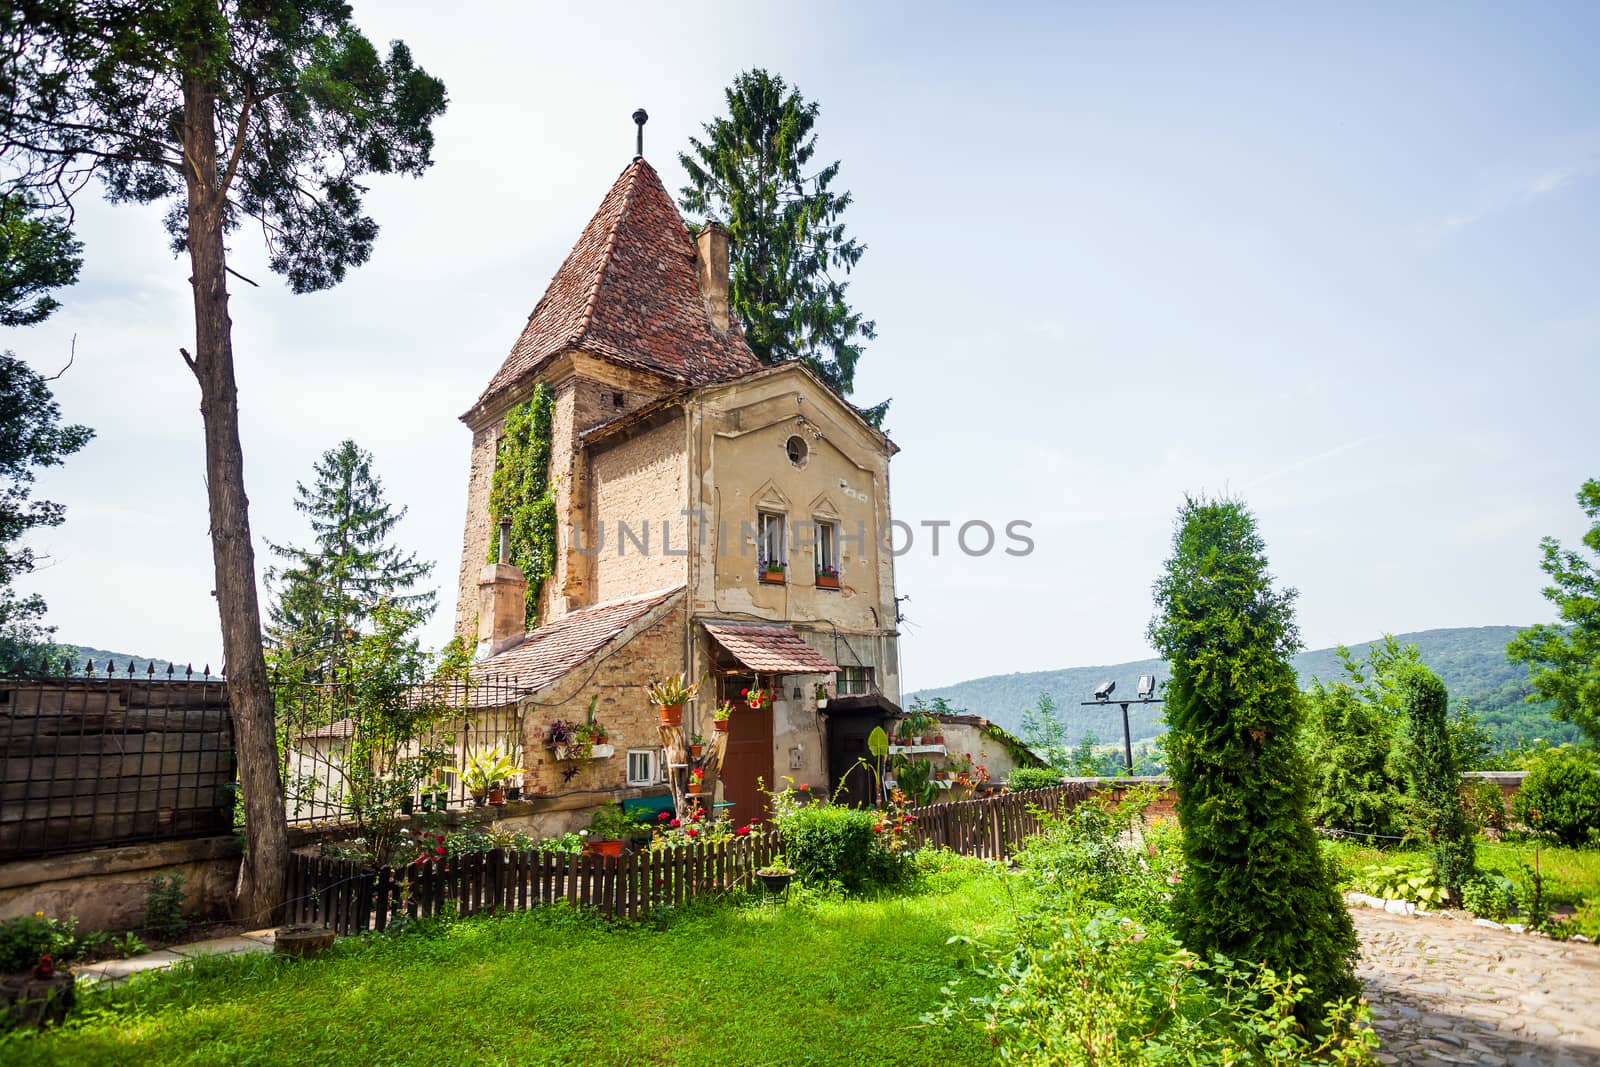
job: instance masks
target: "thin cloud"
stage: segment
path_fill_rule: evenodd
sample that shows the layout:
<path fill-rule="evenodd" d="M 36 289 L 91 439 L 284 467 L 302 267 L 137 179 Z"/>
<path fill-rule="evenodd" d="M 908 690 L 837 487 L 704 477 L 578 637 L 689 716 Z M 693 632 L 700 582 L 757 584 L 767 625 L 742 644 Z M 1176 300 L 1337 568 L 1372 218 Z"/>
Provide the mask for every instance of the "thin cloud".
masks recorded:
<path fill-rule="evenodd" d="M 1254 479 L 1244 484 L 1241 490 L 1249 490 L 1271 482 L 1287 475 L 1317 464 L 1362 447 L 1383 437 L 1383 434 L 1373 434 L 1332 448 L 1286 465 Z"/>

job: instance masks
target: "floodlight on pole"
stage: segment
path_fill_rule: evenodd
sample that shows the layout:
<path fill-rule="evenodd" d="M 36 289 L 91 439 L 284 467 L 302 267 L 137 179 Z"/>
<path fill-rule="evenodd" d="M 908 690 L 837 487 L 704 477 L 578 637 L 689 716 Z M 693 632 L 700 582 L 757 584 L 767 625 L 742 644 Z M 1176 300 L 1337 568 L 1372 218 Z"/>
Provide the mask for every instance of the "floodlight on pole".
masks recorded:
<path fill-rule="evenodd" d="M 1131 730 L 1129 718 L 1129 705 L 1135 703 L 1148 705 L 1162 702 L 1161 698 L 1155 696 L 1156 680 L 1154 675 L 1144 675 L 1139 678 L 1137 686 L 1137 697 L 1114 701 L 1121 707 L 1123 722 L 1125 763 L 1130 774 L 1133 768 L 1133 760 L 1131 748 Z M 1081 702 L 1083 706 L 1101 706 L 1111 702 L 1110 698 L 1116 687 L 1116 682 L 1112 680 L 1103 683 L 1094 690 L 1094 700 Z"/>
<path fill-rule="evenodd" d="M 1105 682 L 1095 689 L 1094 694 L 1095 701 L 1104 701 L 1108 699 L 1117 686 L 1114 680 Z"/>
<path fill-rule="evenodd" d="M 1141 675 L 1138 682 L 1137 691 L 1138 696 L 1142 698 L 1147 698 L 1153 696 L 1156 686 L 1156 680 L 1154 675 Z"/>

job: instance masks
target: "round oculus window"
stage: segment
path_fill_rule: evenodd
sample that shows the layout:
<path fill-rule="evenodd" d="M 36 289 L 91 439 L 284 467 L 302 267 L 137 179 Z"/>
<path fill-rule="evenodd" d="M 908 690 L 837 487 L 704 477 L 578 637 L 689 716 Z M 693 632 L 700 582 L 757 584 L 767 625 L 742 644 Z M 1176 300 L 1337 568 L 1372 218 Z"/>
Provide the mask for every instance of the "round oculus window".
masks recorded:
<path fill-rule="evenodd" d="M 786 452 L 791 463 L 796 467 L 804 467 L 808 458 L 808 446 L 804 439 L 797 434 L 789 437 L 786 443 Z"/>

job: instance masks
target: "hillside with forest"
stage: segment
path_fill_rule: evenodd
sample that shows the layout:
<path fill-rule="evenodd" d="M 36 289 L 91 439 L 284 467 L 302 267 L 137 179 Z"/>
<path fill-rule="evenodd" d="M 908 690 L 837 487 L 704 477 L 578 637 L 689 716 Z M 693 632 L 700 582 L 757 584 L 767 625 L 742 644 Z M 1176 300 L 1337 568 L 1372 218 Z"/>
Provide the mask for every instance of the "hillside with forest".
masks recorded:
<path fill-rule="evenodd" d="M 1578 739 L 1577 727 L 1554 719 L 1548 703 L 1528 703 L 1527 668 L 1505 659 L 1505 646 L 1521 629 L 1512 625 L 1431 630 L 1395 635 L 1400 644 L 1415 644 L 1425 662 L 1440 675 L 1450 692 L 1452 710 L 1470 709 L 1501 750 L 1513 749 L 1540 737 L 1552 743 Z M 907 700 L 944 698 L 950 706 L 983 716 L 1011 731 L 1019 730 L 1024 710 L 1037 704 L 1042 694 L 1049 694 L 1064 714 L 1070 743 L 1089 735 L 1103 744 L 1121 740 L 1121 710 L 1114 702 L 1102 707 L 1081 707 L 1101 682 L 1116 682 L 1114 697 L 1134 696 L 1140 674 L 1154 674 L 1162 683 L 1170 676 L 1165 662 L 1156 658 L 1117 664 L 998 675 L 907 693 Z M 1316 680 L 1335 681 L 1342 673 L 1334 647 L 1301 652 L 1293 661 L 1303 687 Z M 1135 705 L 1128 710 L 1133 740 L 1150 739 L 1164 732 L 1159 705 Z M 1349 646 L 1356 658 L 1364 658 L 1372 642 Z"/>

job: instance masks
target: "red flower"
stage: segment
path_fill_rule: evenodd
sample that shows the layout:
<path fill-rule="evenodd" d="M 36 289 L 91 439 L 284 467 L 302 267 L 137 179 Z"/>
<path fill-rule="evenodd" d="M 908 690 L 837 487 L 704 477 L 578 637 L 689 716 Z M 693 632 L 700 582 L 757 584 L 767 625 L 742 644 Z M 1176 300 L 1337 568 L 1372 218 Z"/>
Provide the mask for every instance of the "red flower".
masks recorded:
<path fill-rule="evenodd" d="M 747 697 L 749 693 L 749 688 L 741 689 L 741 696 Z"/>
<path fill-rule="evenodd" d="M 883 833 L 886 828 L 883 824 L 875 824 L 873 828 L 874 832 L 879 833 Z"/>
<path fill-rule="evenodd" d="M 434 850 L 437 855 L 442 856 L 447 855 L 447 850 L 445 846 L 442 845 L 436 846 Z"/>
<path fill-rule="evenodd" d="M 658 822 L 663 822 L 668 820 L 673 816 L 668 812 L 664 811 L 658 814 Z"/>
<path fill-rule="evenodd" d="M 686 836 L 693 838 L 699 836 L 699 832 L 695 827 L 690 827 L 685 830 Z"/>
<path fill-rule="evenodd" d="M 810 787 L 809 784 L 803 783 L 799 785 L 798 784 L 797 789 L 803 791 L 809 790 Z"/>
<path fill-rule="evenodd" d="M 746 836 L 752 831 L 749 825 L 737 828 L 735 831 L 736 836 Z"/>
<path fill-rule="evenodd" d="M 669 826 L 673 828 L 677 828 L 681 826 L 681 821 L 677 818 L 672 818 L 670 821 Z"/>

